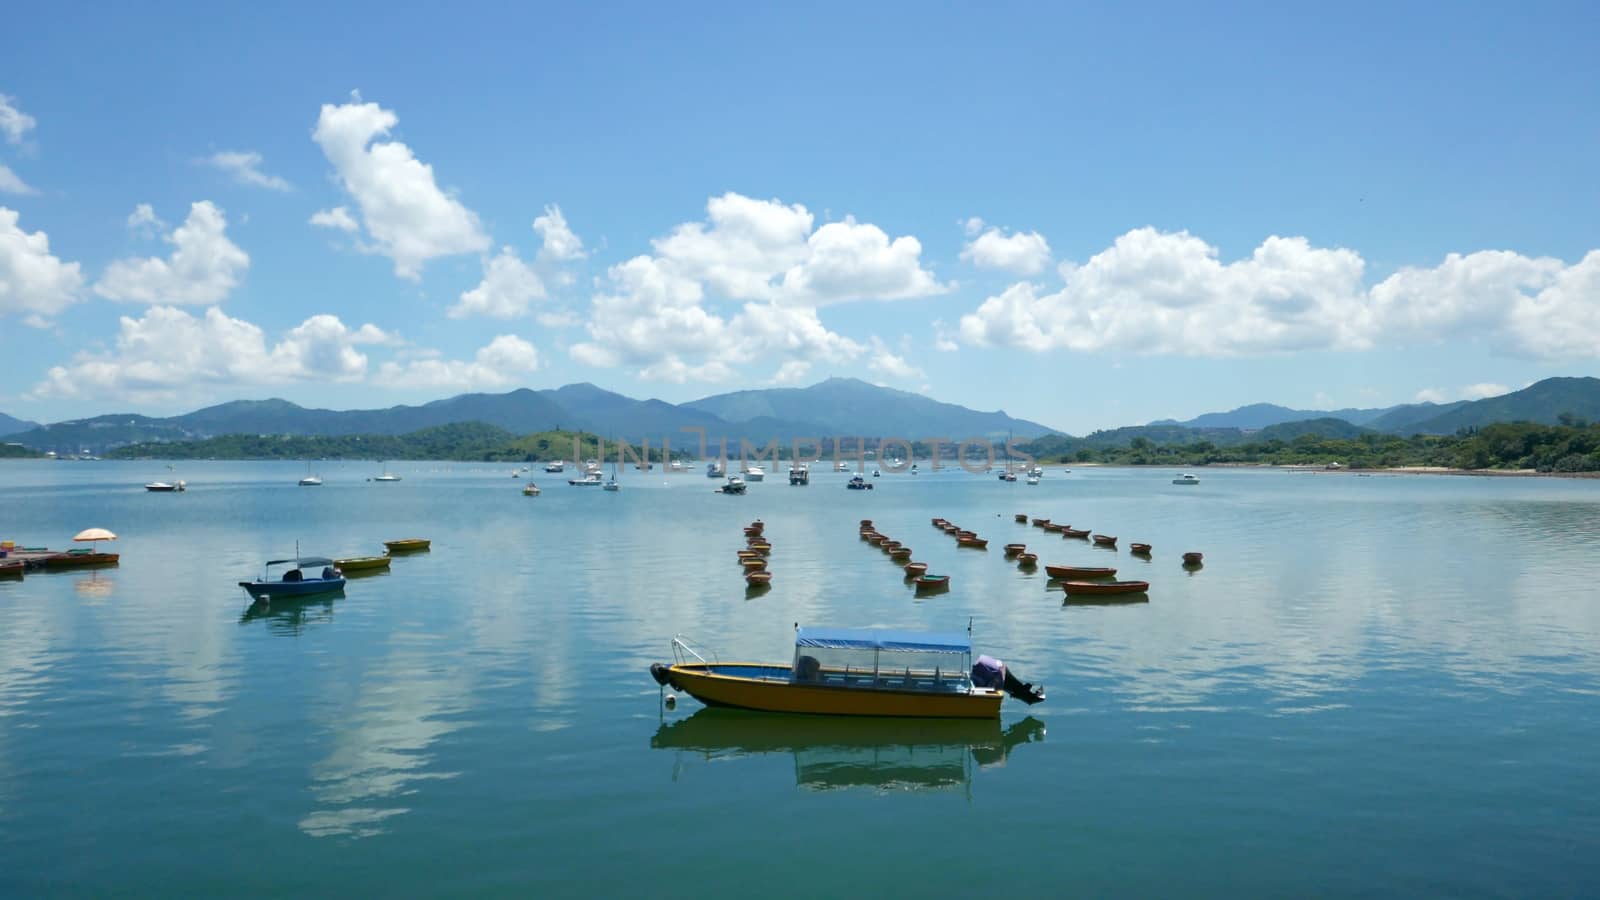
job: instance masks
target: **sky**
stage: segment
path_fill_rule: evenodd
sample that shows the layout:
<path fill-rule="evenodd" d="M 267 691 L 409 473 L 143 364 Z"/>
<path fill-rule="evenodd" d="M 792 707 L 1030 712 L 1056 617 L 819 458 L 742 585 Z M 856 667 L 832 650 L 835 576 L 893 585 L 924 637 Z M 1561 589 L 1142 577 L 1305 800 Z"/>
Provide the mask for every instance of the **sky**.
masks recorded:
<path fill-rule="evenodd" d="M 233 399 L 282 397 L 310 407 L 365 408 L 584 381 L 626 394 L 680 402 L 727 391 L 855 377 L 979 409 L 997 409 L 1077 434 L 1265 401 L 1315 410 L 1491 396 L 1554 375 L 1596 374 L 1600 336 L 1600 5 L 1342 4 L 1313 12 L 1279 5 L 829 4 L 770 9 L 708 4 L 273 4 L 269 8 L 171 3 L 159 6 L 31 4 L 7 13 L 0 64 L 0 412 L 42 422 L 124 411 L 166 416 Z"/>

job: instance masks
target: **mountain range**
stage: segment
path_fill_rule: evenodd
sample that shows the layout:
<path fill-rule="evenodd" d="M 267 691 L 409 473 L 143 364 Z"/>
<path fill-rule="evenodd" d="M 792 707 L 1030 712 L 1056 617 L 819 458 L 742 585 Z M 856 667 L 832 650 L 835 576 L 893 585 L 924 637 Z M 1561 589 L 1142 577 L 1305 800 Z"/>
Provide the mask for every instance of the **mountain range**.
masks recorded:
<path fill-rule="evenodd" d="M 1589 377 L 1556 377 L 1545 379 L 1520 390 L 1484 399 L 1440 404 L 1426 402 L 1371 409 L 1301 410 L 1263 403 L 1239 407 L 1230 411 L 1207 413 L 1185 421 L 1157 420 L 1144 427 L 1151 428 L 1238 429 L 1251 432 L 1274 425 L 1318 419 L 1335 419 L 1373 431 L 1400 434 L 1452 434 L 1463 428 L 1479 427 L 1497 422 L 1522 421 L 1557 425 L 1563 413 L 1590 421 L 1600 420 L 1600 379 Z"/>
<path fill-rule="evenodd" d="M 105 415 L 22 429 L 7 439 L 38 449 L 72 453 L 85 449 L 98 453 L 113 447 L 139 442 L 192 440 L 228 434 L 282 434 L 315 435 L 370 434 L 398 435 L 449 423 L 480 422 L 521 434 L 558 429 L 579 430 L 630 441 L 670 439 L 675 446 L 697 450 L 699 436 L 680 429 L 704 429 L 708 441 L 748 439 L 755 442 L 824 436 L 983 437 L 1000 440 L 1013 433 L 1020 441 L 1053 432 L 1048 426 L 996 412 L 981 412 L 853 379 L 833 378 L 809 387 L 746 391 L 713 396 L 683 404 L 632 398 L 585 383 L 545 390 L 519 389 L 504 393 L 468 393 L 424 404 L 367 410 L 308 409 L 282 399 L 232 401 L 174 417 L 157 418 L 134 414 Z"/>
<path fill-rule="evenodd" d="M 135 442 L 191 440 L 228 434 L 397 435 L 450 423 L 480 422 L 520 434 L 559 429 L 589 431 L 606 437 L 633 441 L 670 439 L 677 448 L 696 449 L 698 435 L 680 429 L 703 429 L 710 443 L 835 436 L 1016 439 L 1020 442 L 1058 433 L 1046 426 L 999 412 L 984 412 L 852 379 L 834 378 L 808 387 L 737 391 L 675 405 L 658 399 L 638 400 L 585 383 L 555 389 L 463 394 L 420 405 L 367 410 L 308 409 L 280 399 L 234 401 L 163 419 L 134 414 L 107 415 L 40 426 L 0 414 L 0 437 L 40 450 L 97 452 Z M 1372 409 L 1302 410 L 1262 403 L 1179 421 L 1168 420 L 1098 432 L 1077 440 L 1086 446 L 1122 446 L 1139 436 L 1158 443 L 1209 440 L 1219 444 L 1237 443 L 1247 435 L 1288 440 L 1306 432 L 1343 438 L 1369 431 L 1397 434 L 1448 434 L 1497 422 L 1518 421 L 1557 424 L 1565 417 L 1600 421 L 1600 378 L 1558 376 L 1497 397 L 1443 404 L 1419 403 Z"/>

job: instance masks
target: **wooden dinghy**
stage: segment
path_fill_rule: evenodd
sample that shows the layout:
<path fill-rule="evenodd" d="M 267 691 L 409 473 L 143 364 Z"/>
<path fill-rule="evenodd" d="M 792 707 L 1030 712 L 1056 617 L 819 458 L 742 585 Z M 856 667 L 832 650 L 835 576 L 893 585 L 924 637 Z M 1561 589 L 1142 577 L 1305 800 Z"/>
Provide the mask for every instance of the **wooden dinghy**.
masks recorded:
<path fill-rule="evenodd" d="M 1028 516 L 1024 513 L 1018 513 L 1020 514 L 1015 514 L 1014 519 L 1017 523 L 1022 523 L 1026 524 L 1028 521 Z"/>
<path fill-rule="evenodd" d="M 918 592 L 933 592 L 949 589 L 950 575 L 930 575 L 924 574 L 917 577 L 915 587 Z"/>
<path fill-rule="evenodd" d="M 1117 537 L 1108 535 L 1098 534 L 1092 536 L 1093 543 L 1098 546 L 1103 546 L 1114 547 L 1117 541 Z"/>
<path fill-rule="evenodd" d="M 1011 543 L 1005 545 L 1004 550 L 1007 558 L 1013 558 L 1026 551 L 1026 545 L 1022 543 Z"/>
<path fill-rule="evenodd" d="M 767 560 L 759 558 L 752 558 L 744 559 L 740 561 L 741 566 L 748 572 L 755 571 L 761 571 L 767 569 Z"/>
<path fill-rule="evenodd" d="M 409 538 L 383 542 L 390 554 L 419 552 L 431 549 L 430 539 L 414 538 Z"/>
<path fill-rule="evenodd" d="M 1047 574 L 1052 578 L 1059 579 L 1114 578 L 1117 572 L 1117 568 L 1105 567 L 1091 567 L 1060 565 L 1046 565 Z"/>
<path fill-rule="evenodd" d="M 1203 554 L 1199 552 L 1187 552 L 1183 554 L 1183 563 L 1190 565 L 1196 565 L 1202 563 L 1203 558 Z"/>
<path fill-rule="evenodd" d="M 1024 552 L 1017 557 L 1019 568 L 1032 568 L 1036 567 L 1038 560 L 1038 555 L 1034 553 L 1030 553 Z"/>
<path fill-rule="evenodd" d="M 986 549 L 988 541 L 979 537 L 975 536 L 966 536 L 958 538 L 957 543 L 959 547 L 963 547 L 975 549 Z"/>
<path fill-rule="evenodd" d="M 1149 583 L 1142 581 L 1119 581 L 1103 582 L 1081 581 L 1067 581 L 1062 586 L 1069 597 L 1081 596 L 1096 597 L 1148 593 Z"/>
<path fill-rule="evenodd" d="M 1043 527 L 1051 523 L 1048 518 L 1033 518 L 1030 523 L 1037 527 Z"/>
<path fill-rule="evenodd" d="M 1068 527 L 1064 527 L 1061 531 L 1063 538 L 1087 539 L 1090 535 L 1090 529 L 1075 529 Z"/>
<path fill-rule="evenodd" d="M 746 572 L 745 580 L 750 587 L 761 587 L 769 585 L 772 579 L 772 573 L 764 570 Z"/>
<path fill-rule="evenodd" d="M 903 567 L 908 578 L 915 578 L 925 574 L 928 568 L 928 564 L 923 562 L 909 562 Z"/>

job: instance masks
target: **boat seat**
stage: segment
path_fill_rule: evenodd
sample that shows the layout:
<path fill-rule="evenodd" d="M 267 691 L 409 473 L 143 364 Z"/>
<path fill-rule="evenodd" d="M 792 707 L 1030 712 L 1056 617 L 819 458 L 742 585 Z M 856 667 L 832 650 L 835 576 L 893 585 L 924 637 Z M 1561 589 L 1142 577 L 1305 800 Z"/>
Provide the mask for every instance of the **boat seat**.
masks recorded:
<path fill-rule="evenodd" d="M 338 574 L 334 567 L 328 566 L 323 569 L 321 577 L 324 579 L 333 579 L 338 577 Z"/>
<path fill-rule="evenodd" d="M 298 569 L 291 569 L 283 575 L 282 581 L 287 582 L 299 582 L 303 580 L 303 573 Z"/>

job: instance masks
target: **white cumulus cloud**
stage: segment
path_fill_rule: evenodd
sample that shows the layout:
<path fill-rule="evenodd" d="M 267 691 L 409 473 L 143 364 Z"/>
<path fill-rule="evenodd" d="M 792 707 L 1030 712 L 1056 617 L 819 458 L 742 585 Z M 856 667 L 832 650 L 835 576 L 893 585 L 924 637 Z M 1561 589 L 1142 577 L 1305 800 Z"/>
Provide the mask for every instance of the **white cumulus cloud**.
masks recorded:
<path fill-rule="evenodd" d="M 1167 233 L 1145 228 L 1129 232 L 1080 267 L 1062 266 L 1066 285 L 1050 293 L 1029 282 L 1016 283 L 960 320 L 960 336 L 971 344 L 1013 346 L 1037 351 L 1118 349 L 1144 353 L 1202 356 L 1230 356 L 1271 351 L 1317 348 L 1358 349 L 1368 346 L 1370 330 L 1361 280 L 1365 263 L 1353 250 L 1313 248 L 1304 238 L 1269 237 L 1249 258 L 1223 264 L 1215 248 L 1187 232 Z"/>
<path fill-rule="evenodd" d="M 1045 270 L 1051 260 L 1051 251 L 1045 238 L 1037 232 L 1015 232 L 1008 235 L 1001 228 L 990 228 L 967 242 L 960 255 L 961 259 L 980 268 L 1004 270 L 1022 276 L 1034 276 Z M 968 223 L 977 222 L 981 229 L 982 220 L 972 219 Z"/>
<path fill-rule="evenodd" d="M 226 173 L 238 184 L 263 188 L 283 192 L 291 190 L 291 185 L 281 177 L 264 173 L 260 170 L 264 159 L 260 153 L 253 151 L 220 151 L 199 161 L 202 164 Z"/>
<path fill-rule="evenodd" d="M 1600 359 L 1600 250 L 1591 251 L 1575 264 L 1495 250 L 1449 255 L 1432 267 L 1405 267 L 1368 288 L 1363 281 L 1365 262 L 1354 250 L 1315 248 L 1303 237 L 1268 237 L 1248 258 L 1223 263 L 1214 248 L 1187 232 L 1168 233 L 1145 227 L 1127 233 L 1081 266 L 1064 262 L 1059 268 L 1063 284 L 1053 291 L 1033 282 L 1017 282 L 960 319 L 960 338 L 971 345 L 1018 347 L 1039 352 L 1119 350 L 1138 353 L 1219 357 L 1305 350 L 1362 350 L 1377 346 L 1402 347 L 1455 340 L 1479 342 L 1500 353 L 1534 360 Z"/>
<path fill-rule="evenodd" d="M 581 238 L 572 231 L 558 205 L 552 204 L 545 207 L 544 215 L 535 218 L 531 227 L 541 237 L 542 245 L 538 255 L 540 260 L 555 263 L 579 260 L 587 256 Z"/>
<path fill-rule="evenodd" d="M 4 134 L 8 143 L 14 146 L 20 145 L 28 132 L 36 127 L 38 120 L 23 112 L 17 107 L 15 98 L 0 93 L 0 133 Z"/>
<path fill-rule="evenodd" d="M 484 276 L 479 285 L 461 294 L 459 301 L 446 312 L 452 318 L 461 318 L 473 315 L 483 315 L 495 318 L 513 318 L 527 314 L 533 301 L 546 296 L 546 289 L 541 279 L 527 264 L 523 263 L 511 247 L 504 247 L 498 255 L 484 261 Z"/>
<path fill-rule="evenodd" d="M 1512 391 L 1507 385 L 1492 383 L 1478 383 L 1466 386 L 1460 392 L 1461 398 L 1467 400 L 1475 400 L 1504 395 Z"/>
<path fill-rule="evenodd" d="M 871 337 L 872 355 L 868 361 L 869 368 L 886 376 L 899 379 L 919 379 L 925 377 L 925 373 L 902 356 L 894 353 L 890 347 L 876 335 Z"/>
<path fill-rule="evenodd" d="M 19 195 L 32 195 L 38 192 L 27 184 L 6 165 L 0 163 L 0 193 L 7 193 Z"/>
<path fill-rule="evenodd" d="M 864 345 L 826 329 L 818 315 L 818 306 L 852 300 L 894 300 L 933 295 L 949 290 L 920 264 L 921 244 L 912 236 L 892 238 L 882 229 L 850 218 L 816 227 L 814 217 L 804 206 L 728 193 L 708 200 L 706 221 L 683 223 L 652 243 L 653 251 L 612 267 L 592 301 L 587 340 L 569 348 L 575 360 L 602 367 L 630 366 L 641 379 L 677 381 L 731 379 L 737 365 L 776 366 L 777 378 L 788 380 L 817 360 L 849 360 L 865 352 Z"/>
<path fill-rule="evenodd" d="M 475 213 L 438 186 L 431 166 L 418 160 L 408 145 L 397 141 L 380 141 L 399 123 L 396 114 L 373 103 L 354 100 L 342 105 L 323 104 L 313 136 L 336 171 L 343 188 L 353 199 L 376 251 L 391 258 L 398 276 L 416 280 L 426 262 L 437 257 L 486 251 L 491 244 Z"/>
<path fill-rule="evenodd" d="M 358 231 L 360 226 L 350 214 L 347 208 L 342 205 L 325 210 L 319 210 L 313 213 L 309 220 L 309 224 L 319 227 L 329 228 L 352 233 Z"/>
<path fill-rule="evenodd" d="M 249 255 L 227 238 L 225 213 L 208 200 L 192 203 L 186 222 L 164 238 L 175 247 L 169 258 L 133 258 L 113 261 L 94 287 L 95 292 L 105 298 L 119 301 L 172 304 L 212 304 L 222 300 L 232 291 L 249 265 Z M 129 220 L 130 224 L 153 224 L 156 220 L 152 209 L 148 220 L 137 208 Z"/>
<path fill-rule="evenodd" d="M 533 344 L 517 336 L 508 334 L 498 336 L 477 352 L 472 360 L 444 360 L 436 358 L 415 359 L 404 363 L 386 362 L 379 367 L 379 378 L 386 386 L 408 388 L 422 387 L 463 389 L 470 388 L 503 387 L 515 383 L 519 378 L 537 370 L 541 364 L 541 358 Z"/>
<path fill-rule="evenodd" d="M 168 224 L 157 216 L 152 205 L 147 203 L 136 204 L 135 210 L 127 217 L 126 224 L 129 230 L 143 237 L 154 237 L 164 232 L 169 228 Z"/>
<path fill-rule="evenodd" d="M 81 352 L 70 365 L 54 367 L 32 392 L 34 398 L 85 396 L 122 398 L 137 401 L 162 401 L 217 389 L 302 381 L 360 381 L 366 374 L 368 358 L 352 346 L 358 343 L 373 343 L 388 335 L 370 324 L 352 332 L 335 315 L 312 315 L 270 346 L 261 327 L 244 320 L 230 317 L 214 306 L 198 316 L 173 306 L 153 306 L 141 317 L 122 316 L 113 349 L 103 353 Z"/>
<path fill-rule="evenodd" d="M 44 231 L 26 232 L 19 226 L 20 214 L 14 210 L 0 206 L 0 315 L 17 314 L 29 317 L 34 324 L 43 324 L 42 317 L 54 315 L 78 300 L 84 282 L 79 263 L 66 263 L 50 253 L 48 236 Z"/>

